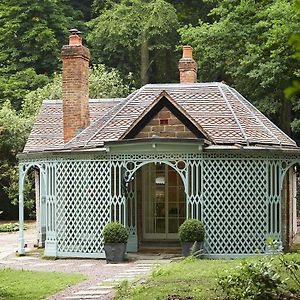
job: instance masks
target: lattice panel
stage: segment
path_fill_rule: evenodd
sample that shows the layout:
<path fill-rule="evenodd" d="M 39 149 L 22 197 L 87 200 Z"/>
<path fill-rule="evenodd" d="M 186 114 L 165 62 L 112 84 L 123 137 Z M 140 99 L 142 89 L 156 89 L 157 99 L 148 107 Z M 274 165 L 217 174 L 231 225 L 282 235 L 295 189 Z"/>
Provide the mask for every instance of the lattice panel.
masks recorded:
<path fill-rule="evenodd" d="M 129 182 L 126 196 L 124 189 L 124 181 L 126 172 L 130 179 L 140 167 L 148 163 L 165 163 L 173 167 L 180 175 L 183 181 L 187 200 L 186 216 L 203 220 L 206 230 L 205 253 L 212 256 L 216 255 L 225 257 L 229 255 L 250 254 L 265 251 L 265 239 L 270 235 L 280 240 L 282 233 L 282 216 L 281 193 L 283 177 L 290 166 L 300 160 L 297 155 L 277 154 L 272 155 L 247 153 L 206 153 L 153 153 L 116 155 L 102 154 L 85 154 L 85 160 L 79 155 L 34 157 L 22 160 L 20 164 L 20 176 L 24 177 L 30 166 L 37 165 L 42 170 L 46 203 L 45 214 L 47 218 L 47 240 L 51 255 L 72 254 L 79 257 L 92 257 L 88 254 L 103 253 L 103 247 L 101 235 L 102 228 L 111 220 L 117 220 L 128 226 L 132 237 L 137 237 L 136 206 L 135 187 Z"/>
<path fill-rule="evenodd" d="M 203 220 L 206 228 L 206 236 L 205 247 L 206 253 L 213 254 L 247 254 L 265 251 L 265 245 L 267 222 L 267 210 L 266 203 L 267 185 L 266 162 L 257 160 L 237 160 L 233 159 L 229 160 L 214 159 L 214 160 L 204 160 L 203 200 L 204 208 Z"/>
<path fill-rule="evenodd" d="M 101 253 L 103 250 L 103 243 L 101 235 L 102 230 L 106 223 L 110 221 L 110 165 L 108 161 L 70 161 L 66 162 L 61 162 L 57 164 L 57 185 L 56 189 L 57 209 L 56 213 L 57 219 L 57 252 L 88 253 Z"/>

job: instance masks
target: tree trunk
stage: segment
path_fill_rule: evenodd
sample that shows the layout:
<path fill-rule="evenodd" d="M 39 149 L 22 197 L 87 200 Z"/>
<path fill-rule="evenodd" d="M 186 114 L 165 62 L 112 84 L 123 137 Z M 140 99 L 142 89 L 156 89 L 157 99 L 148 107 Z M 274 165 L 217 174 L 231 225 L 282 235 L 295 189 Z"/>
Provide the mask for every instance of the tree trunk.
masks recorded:
<path fill-rule="evenodd" d="M 290 136 L 291 134 L 291 125 L 290 127 L 291 121 L 291 114 L 292 108 L 291 103 L 289 100 L 283 99 L 282 101 L 282 105 L 280 115 L 280 126 L 283 131 L 288 135 Z"/>
<path fill-rule="evenodd" d="M 146 33 L 145 32 L 142 34 L 141 53 L 141 84 L 142 86 L 148 83 L 149 81 L 149 75 L 148 71 L 149 67 L 149 41 L 148 41 Z"/>

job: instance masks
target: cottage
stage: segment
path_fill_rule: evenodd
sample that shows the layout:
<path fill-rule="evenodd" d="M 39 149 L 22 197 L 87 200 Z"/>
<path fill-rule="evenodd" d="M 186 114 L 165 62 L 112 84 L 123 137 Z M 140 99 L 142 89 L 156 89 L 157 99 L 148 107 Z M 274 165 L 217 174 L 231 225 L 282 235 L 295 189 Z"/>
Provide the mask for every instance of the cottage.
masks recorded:
<path fill-rule="evenodd" d="M 104 258 L 103 243 L 101 231 L 109 221 L 116 220 L 126 225 L 130 232 L 127 251 L 135 252 L 150 242 L 162 247 L 178 239 L 177 234 L 179 225 L 188 217 L 203 220 L 206 230 L 204 249 L 206 257 L 239 257 L 268 251 L 264 240 L 271 236 L 289 247 L 296 230 L 296 210 L 295 206 L 296 184 L 295 164 L 300 161 L 299 149 L 294 141 L 285 134 L 234 89 L 222 82 L 196 83 L 197 69 L 190 46 L 183 46 L 183 56 L 179 62 L 180 84 L 147 84 L 123 99 L 89 99 L 88 82 L 89 50 L 83 46 L 79 34 L 74 30 L 69 39 L 69 45 L 62 47 L 63 75 L 63 100 L 44 101 L 23 152 L 19 156 L 20 186 L 20 234 L 19 253 L 24 253 L 23 215 L 23 200 L 24 178 L 28 170 L 33 167 L 39 171 L 38 188 L 39 244 L 45 246 L 45 256 L 82 257 Z"/>

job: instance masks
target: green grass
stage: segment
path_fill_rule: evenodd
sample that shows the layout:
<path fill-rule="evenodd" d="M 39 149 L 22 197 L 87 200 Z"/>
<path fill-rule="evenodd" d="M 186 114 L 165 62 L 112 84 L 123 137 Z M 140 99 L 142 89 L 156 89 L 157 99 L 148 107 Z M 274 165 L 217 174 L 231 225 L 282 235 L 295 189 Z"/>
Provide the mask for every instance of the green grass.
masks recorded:
<path fill-rule="evenodd" d="M 0 232 L 9 232 L 18 231 L 19 229 L 19 224 L 17 223 L 3 223 L 5 224 L 0 224 Z M 24 228 L 25 230 L 28 229 L 28 225 L 26 224 L 24 224 Z"/>
<path fill-rule="evenodd" d="M 228 260 L 220 260 L 197 260 L 188 258 L 188 259 L 178 262 L 169 264 L 154 271 L 148 280 L 142 284 L 137 284 L 134 289 L 125 282 L 121 283 L 117 291 L 117 295 L 116 299 L 129 300 L 148 300 L 185 299 L 202 300 L 213 299 L 224 296 L 217 285 L 217 280 L 220 275 L 224 274 L 225 270 L 230 270 L 241 263 L 243 259 Z M 300 260 L 300 253 L 295 254 L 291 254 L 290 257 L 295 259 Z M 288 281 L 289 287 L 295 287 L 293 281 Z M 246 260 L 256 260 L 259 258 L 255 257 L 253 258 L 249 258 Z M 180 298 L 173 297 L 176 295 L 182 297 Z M 190 296 L 194 298 L 184 298 Z M 282 277 L 286 277 L 285 273 Z M 299 272 L 300 277 L 300 269 Z"/>
<path fill-rule="evenodd" d="M 0 299 L 11 300 L 27 300 L 43 299 L 62 290 L 63 290 L 69 286 L 73 285 L 86 279 L 86 276 L 79 274 L 73 274 L 53 272 L 39 272 L 20 270 L 7 269 L 0 269 Z"/>

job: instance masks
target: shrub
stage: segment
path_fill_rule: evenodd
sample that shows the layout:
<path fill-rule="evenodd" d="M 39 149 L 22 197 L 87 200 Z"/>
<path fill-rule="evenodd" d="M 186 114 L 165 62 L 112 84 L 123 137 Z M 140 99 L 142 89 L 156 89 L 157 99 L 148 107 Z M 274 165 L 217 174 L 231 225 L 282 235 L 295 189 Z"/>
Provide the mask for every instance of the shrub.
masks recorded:
<path fill-rule="evenodd" d="M 127 230 L 122 224 L 115 222 L 110 222 L 112 223 L 108 223 L 104 228 L 102 233 L 104 238 L 104 242 L 107 243 L 126 243 L 129 236 L 129 234 Z"/>
<path fill-rule="evenodd" d="M 182 241 L 189 242 L 193 242 L 197 241 L 198 242 L 202 242 L 204 239 L 205 230 L 202 222 L 198 220 L 194 219 L 188 219 L 184 221 L 184 222 L 179 228 L 179 232 L 178 230 L 180 240 Z"/>
<path fill-rule="evenodd" d="M 241 300 L 258 300 L 265 299 L 263 300 L 280 299 L 278 296 L 281 295 L 284 290 L 284 280 L 282 280 L 272 264 L 272 260 L 268 261 L 261 259 L 256 262 L 244 262 L 238 266 L 231 272 L 224 276 L 220 277 L 218 284 L 230 299 Z"/>

